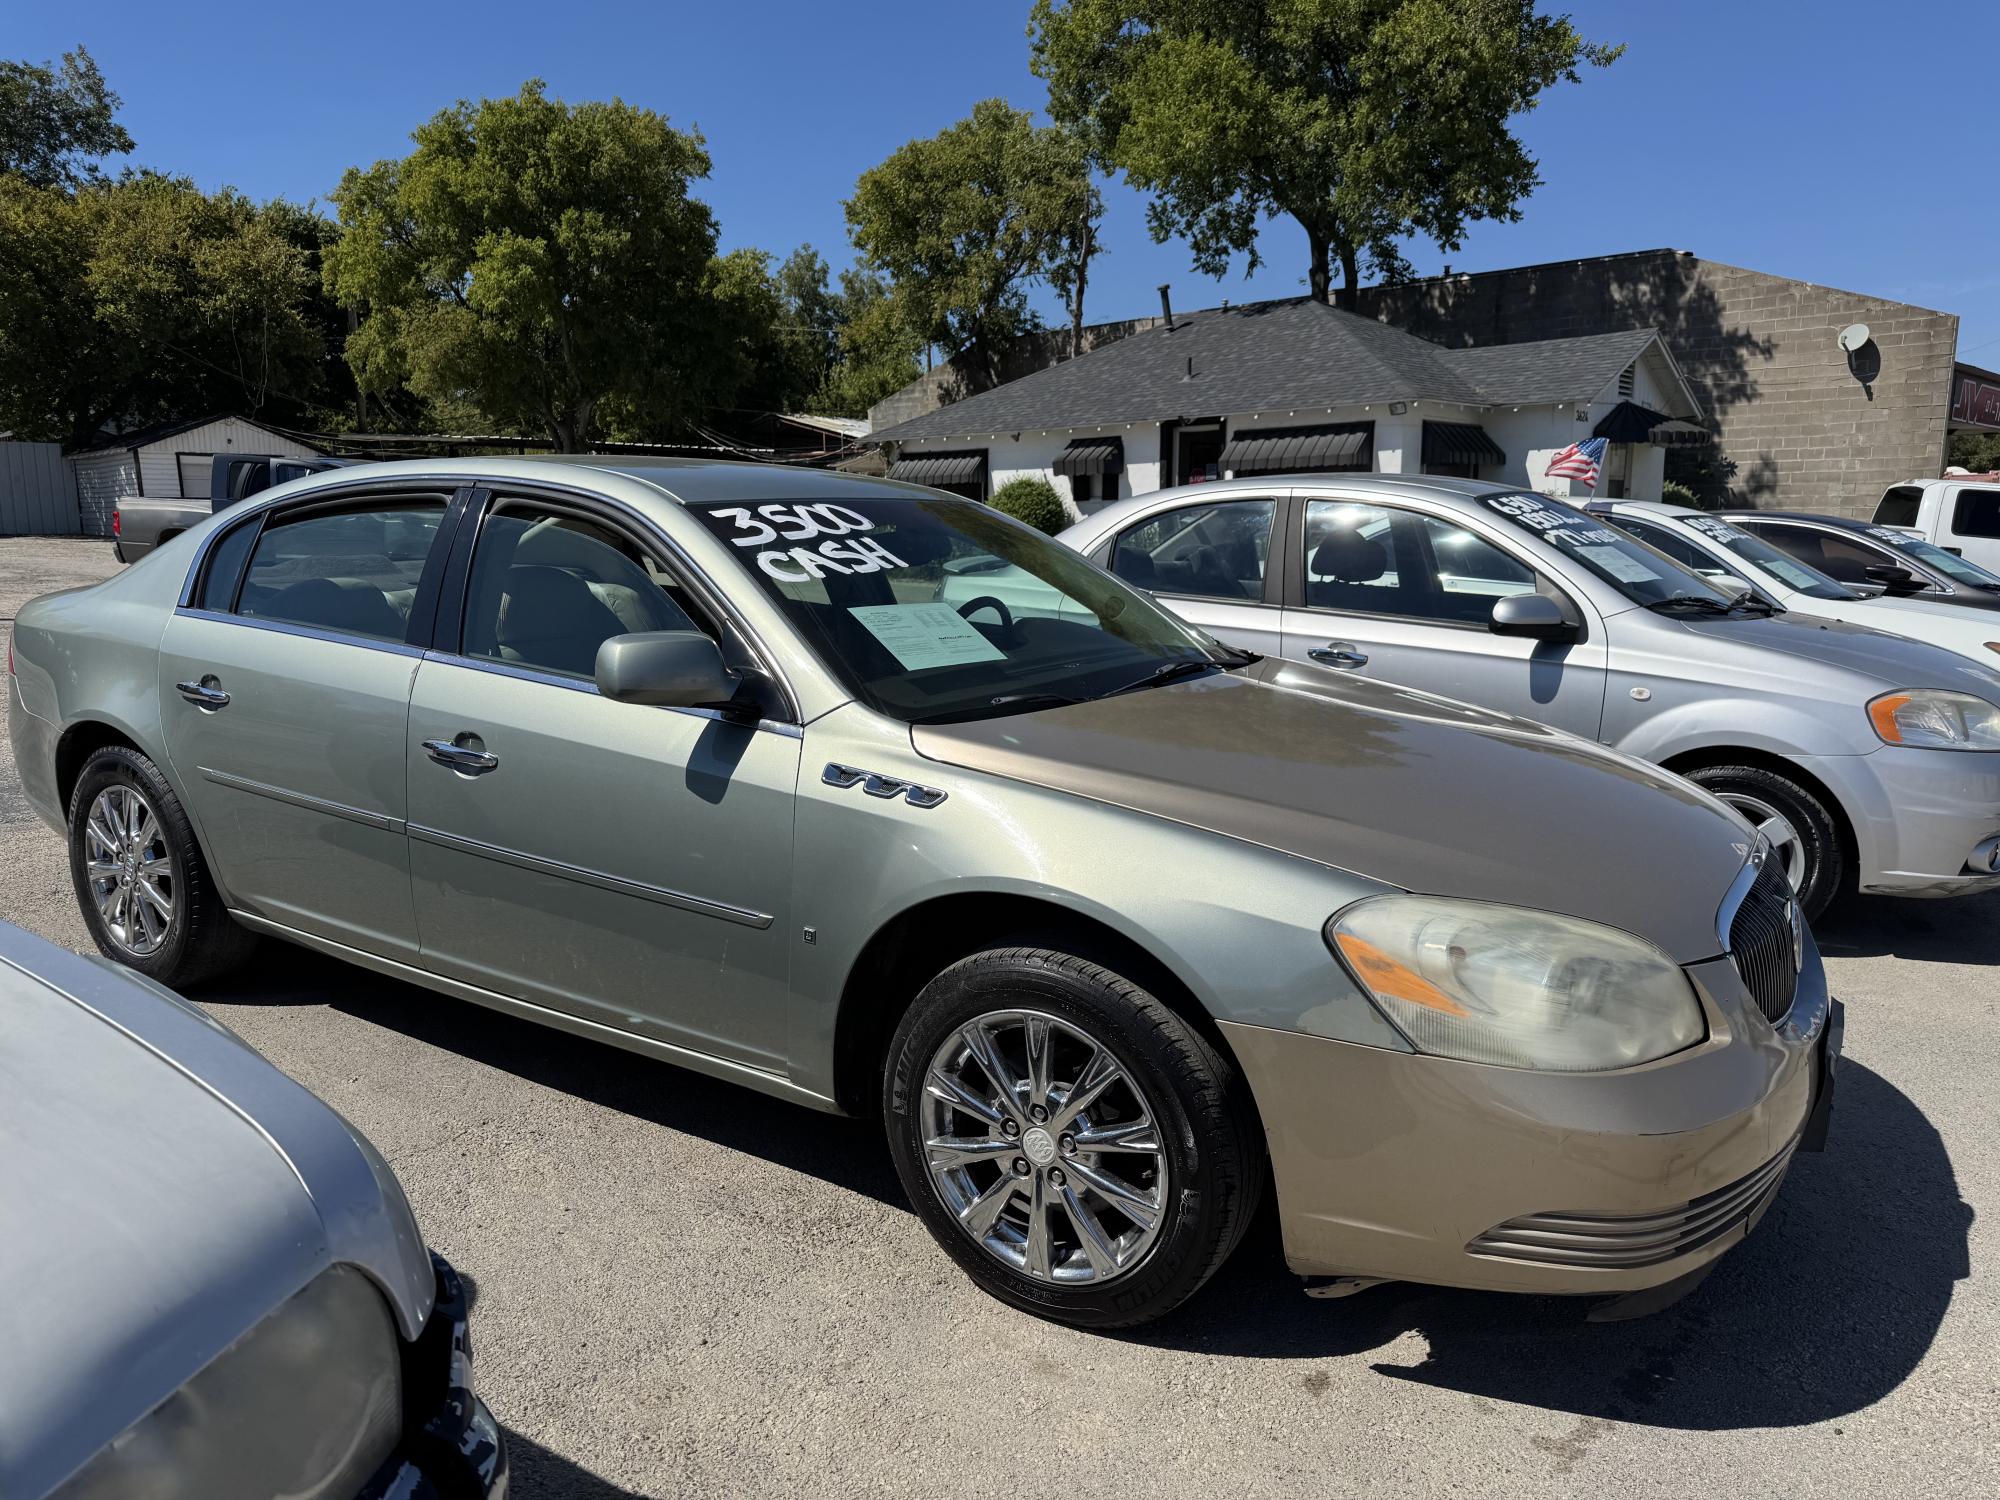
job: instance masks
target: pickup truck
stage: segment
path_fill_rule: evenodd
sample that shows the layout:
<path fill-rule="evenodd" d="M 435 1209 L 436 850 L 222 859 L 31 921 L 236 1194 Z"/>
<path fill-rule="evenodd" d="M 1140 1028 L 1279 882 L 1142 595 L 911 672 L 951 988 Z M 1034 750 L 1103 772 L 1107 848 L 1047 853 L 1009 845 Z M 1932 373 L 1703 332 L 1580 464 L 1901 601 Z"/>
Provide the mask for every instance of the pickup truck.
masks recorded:
<path fill-rule="evenodd" d="M 1932 543 L 1991 570 L 2000 573 L 2000 474 L 1950 473 L 1939 479 L 1917 479 L 1888 488 L 1871 517 L 1875 524 L 1915 531 Z"/>
<path fill-rule="evenodd" d="M 121 496 L 113 513 L 114 554 L 120 562 L 129 563 L 217 511 L 268 488 L 316 472 L 346 465 L 354 461 L 332 458 L 225 453 L 213 456 L 210 491 L 206 496 L 163 498 Z"/>

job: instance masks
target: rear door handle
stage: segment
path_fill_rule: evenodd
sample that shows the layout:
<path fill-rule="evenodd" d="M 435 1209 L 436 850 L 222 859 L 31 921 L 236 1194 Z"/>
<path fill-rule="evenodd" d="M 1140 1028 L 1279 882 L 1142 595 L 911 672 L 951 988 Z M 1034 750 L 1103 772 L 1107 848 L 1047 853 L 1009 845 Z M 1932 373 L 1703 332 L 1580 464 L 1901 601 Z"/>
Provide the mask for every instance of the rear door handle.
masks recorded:
<path fill-rule="evenodd" d="M 471 772 L 484 772 L 497 768 L 500 758 L 494 753 L 444 740 L 433 739 L 422 742 L 422 747 L 435 762 L 455 770 Z"/>
<path fill-rule="evenodd" d="M 215 677 L 209 675 L 198 681 L 185 681 L 175 684 L 177 690 L 185 700 L 198 707 L 213 711 L 227 706 L 231 701 L 231 695 L 220 688 Z"/>
<path fill-rule="evenodd" d="M 1307 655 L 1314 661 L 1326 665 L 1341 668 L 1358 668 L 1366 665 L 1370 657 L 1356 649 L 1351 643 L 1331 642 L 1323 647 L 1309 649 Z"/>

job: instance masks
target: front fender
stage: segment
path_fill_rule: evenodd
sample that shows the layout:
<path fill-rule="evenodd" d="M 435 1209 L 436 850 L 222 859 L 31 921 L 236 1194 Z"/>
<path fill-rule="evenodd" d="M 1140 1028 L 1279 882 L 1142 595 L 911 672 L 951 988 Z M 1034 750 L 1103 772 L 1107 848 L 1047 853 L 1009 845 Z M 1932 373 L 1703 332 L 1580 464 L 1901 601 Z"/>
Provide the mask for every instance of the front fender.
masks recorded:
<path fill-rule="evenodd" d="M 835 1039 L 842 998 L 863 952 L 887 924 L 942 898 L 1023 897 L 1100 925 L 1150 954 L 1180 981 L 1212 1018 L 1406 1050 L 1406 1045 L 1332 959 L 1321 934 L 1328 916 L 1353 900 L 1388 889 L 1378 882 L 1276 850 L 1067 793 L 924 759 L 911 748 L 908 730 L 852 705 L 808 726 L 797 807 L 794 910 L 804 932 L 795 948 L 789 1054 L 796 1083 L 832 1095 Z M 929 808 L 822 781 L 828 762 L 901 778 L 947 795 Z"/>

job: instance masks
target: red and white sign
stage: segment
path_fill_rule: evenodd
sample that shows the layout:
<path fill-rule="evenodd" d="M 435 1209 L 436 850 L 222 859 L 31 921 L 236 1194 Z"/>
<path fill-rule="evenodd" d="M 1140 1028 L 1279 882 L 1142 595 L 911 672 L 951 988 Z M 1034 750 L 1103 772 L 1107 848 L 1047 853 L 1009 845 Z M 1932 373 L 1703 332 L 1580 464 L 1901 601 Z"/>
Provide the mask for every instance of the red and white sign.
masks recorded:
<path fill-rule="evenodd" d="M 1954 369 L 1949 420 L 1952 427 L 1976 427 L 2000 430 L 2000 375 L 1958 364 Z"/>

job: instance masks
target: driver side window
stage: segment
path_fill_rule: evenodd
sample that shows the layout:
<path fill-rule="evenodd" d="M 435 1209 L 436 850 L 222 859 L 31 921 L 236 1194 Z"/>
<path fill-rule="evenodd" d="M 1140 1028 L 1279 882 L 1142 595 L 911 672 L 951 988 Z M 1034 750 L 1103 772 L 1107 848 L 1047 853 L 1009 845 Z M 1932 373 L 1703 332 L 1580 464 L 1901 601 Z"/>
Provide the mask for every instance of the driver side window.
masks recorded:
<path fill-rule="evenodd" d="M 671 576 L 627 535 L 590 518 L 525 502 L 504 502 L 484 520 L 473 555 L 467 595 L 462 654 L 571 677 L 593 679 L 598 648 L 605 640 L 627 633 L 692 630 L 715 636 Z"/>
<path fill-rule="evenodd" d="M 1250 500 L 1190 505 L 1160 513 L 1119 535 L 1111 560 L 1111 572 L 1133 585 L 1156 593 L 1262 602 L 1276 501 Z"/>

